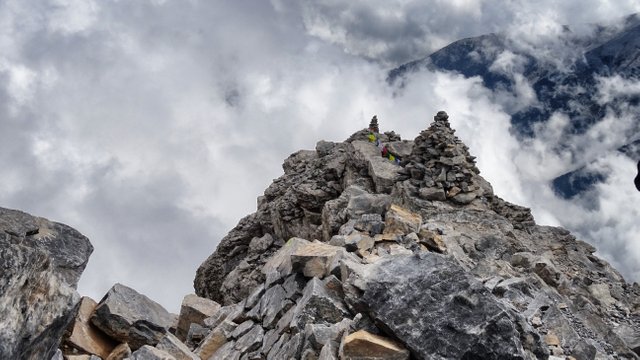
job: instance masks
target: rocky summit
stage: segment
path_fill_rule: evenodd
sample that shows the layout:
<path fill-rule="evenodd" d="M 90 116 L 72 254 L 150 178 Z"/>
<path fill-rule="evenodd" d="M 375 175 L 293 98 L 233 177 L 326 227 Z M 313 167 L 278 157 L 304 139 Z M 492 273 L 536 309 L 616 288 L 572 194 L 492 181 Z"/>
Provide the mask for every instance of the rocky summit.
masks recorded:
<path fill-rule="evenodd" d="M 274 181 L 258 199 L 257 211 L 241 220 L 198 269 L 194 282 L 196 294 L 185 295 L 179 314 L 171 314 L 153 300 L 122 284 L 115 284 L 99 302 L 78 296 L 73 289 L 92 249 L 87 239 L 68 227 L 16 211 L 0 210 L 0 226 L 3 230 L 0 283 L 3 318 L 0 328 L 0 359 L 91 360 L 189 360 L 208 359 L 265 360 L 294 359 L 318 360 L 427 359 L 638 359 L 640 354 L 640 285 L 627 283 L 614 268 L 593 254 L 596 249 L 561 228 L 537 225 L 529 210 L 499 198 L 481 174 L 468 148 L 456 137 L 445 112 L 437 112 L 433 122 L 411 142 L 392 132 L 379 133 L 380 124 L 376 116 L 370 128 L 357 132 L 341 143 L 320 141 L 314 150 L 296 152 L 283 162 L 284 175 Z"/>

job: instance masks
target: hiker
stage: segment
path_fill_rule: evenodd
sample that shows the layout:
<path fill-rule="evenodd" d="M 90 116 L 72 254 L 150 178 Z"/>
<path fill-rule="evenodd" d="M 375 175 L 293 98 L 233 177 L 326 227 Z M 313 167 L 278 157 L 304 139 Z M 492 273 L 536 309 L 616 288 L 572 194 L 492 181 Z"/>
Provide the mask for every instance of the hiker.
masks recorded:
<path fill-rule="evenodd" d="M 639 160 L 637 165 L 638 171 L 638 173 L 634 180 L 635 185 L 638 191 L 640 191 L 640 162 Z"/>

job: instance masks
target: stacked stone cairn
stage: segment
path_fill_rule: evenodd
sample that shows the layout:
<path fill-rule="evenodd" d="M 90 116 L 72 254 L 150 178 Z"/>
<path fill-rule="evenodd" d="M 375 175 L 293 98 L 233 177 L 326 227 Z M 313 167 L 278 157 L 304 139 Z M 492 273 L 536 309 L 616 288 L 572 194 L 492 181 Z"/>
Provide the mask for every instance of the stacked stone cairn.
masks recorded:
<path fill-rule="evenodd" d="M 369 130 L 370 130 L 375 133 L 379 133 L 379 127 L 378 120 L 376 115 L 374 115 L 369 125 Z"/>
<path fill-rule="evenodd" d="M 405 161 L 405 165 L 403 173 L 410 181 L 421 197 L 428 200 L 438 200 L 443 201 L 448 199 L 458 204 L 467 204 L 483 194 L 481 187 L 478 183 L 477 178 L 479 171 L 475 164 L 475 158 L 469 154 L 467 146 L 455 136 L 455 130 L 451 129 L 446 112 L 440 110 L 434 118 L 434 122 L 415 139 L 412 153 Z"/>

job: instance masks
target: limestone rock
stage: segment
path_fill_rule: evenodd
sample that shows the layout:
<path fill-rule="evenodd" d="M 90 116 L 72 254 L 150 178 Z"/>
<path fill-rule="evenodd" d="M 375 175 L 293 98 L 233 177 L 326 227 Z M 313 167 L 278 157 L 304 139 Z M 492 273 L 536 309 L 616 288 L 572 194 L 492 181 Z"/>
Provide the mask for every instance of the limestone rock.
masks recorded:
<path fill-rule="evenodd" d="M 302 273 L 305 277 L 314 277 L 323 278 L 327 273 L 328 267 L 332 258 L 336 255 L 337 252 L 342 250 L 342 248 L 319 242 L 314 242 L 298 247 L 291 255 L 291 263 L 293 271 Z"/>
<path fill-rule="evenodd" d="M 208 359 L 226 344 L 231 338 L 231 334 L 236 328 L 238 325 L 226 319 L 209 333 L 194 352 L 196 355 L 202 359 Z"/>
<path fill-rule="evenodd" d="M 132 360 L 177 360 L 168 353 L 162 350 L 157 349 L 148 345 L 144 345 L 137 350 L 133 352 L 130 358 Z"/>
<path fill-rule="evenodd" d="M 69 336 L 64 338 L 63 346 L 78 350 L 84 353 L 93 354 L 105 359 L 109 356 L 117 344 L 105 334 L 90 323 L 90 319 L 97 305 L 95 301 L 88 297 L 83 297 L 80 302 L 77 314 L 71 327 Z"/>
<path fill-rule="evenodd" d="M 297 303 L 291 326 L 297 328 L 303 332 L 307 323 L 333 324 L 339 322 L 344 318 L 351 315 L 342 302 L 329 293 L 322 282 L 316 278 L 312 278 L 307 284 L 304 290 L 302 298 Z"/>
<path fill-rule="evenodd" d="M 364 330 L 360 330 L 345 337 L 341 346 L 341 358 L 347 360 L 365 359 L 396 360 L 408 360 L 410 355 L 408 350 L 404 348 L 401 344 L 384 337 L 369 333 Z"/>
<path fill-rule="evenodd" d="M 399 206 L 394 204 L 390 208 L 385 217 L 385 233 L 390 234 L 408 234 L 412 232 L 418 232 L 422 223 L 422 219 L 420 215 L 412 212 Z"/>
<path fill-rule="evenodd" d="M 155 346 L 167 331 L 173 320 L 172 316 L 160 305 L 147 297 L 130 288 L 120 284 L 115 284 L 108 292 L 96 308 L 91 320 L 94 325 L 114 339 L 128 343 L 134 351 L 144 345 L 150 345 Z"/>
<path fill-rule="evenodd" d="M 52 359 L 65 330 L 73 319 L 75 308 L 80 298 L 75 289 L 80 276 L 86 265 L 93 248 L 88 239 L 70 227 L 18 211 L 0 208 L 0 309 L 2 309 L 2 320 L 0 324 L 0 359 Z"/>
<path fill-rule="evenodd" d="M 486 359 L 539 356 L 545 356 L 545 350 L 535 332 L 521 328 L 523 320 L 496 300 L 482 284 L 467 274 L 459 265 L 440 255 L 432 253 L 421 253 L 416 255 L 384 259 L 369 266 L 374 267 L 365 278 L 366 287 L 358 305 L 366 310 L 370 316 L 399 338 L 419 358 L 464 358 L 468 356 L 479 356 Z M 523 344 L 521 338 L 533 338 L 533 344 Z"/>
<path fill-rule="evenodd" d="M 204 298 L 199 297 L 193 293 L 185 296 L 182 302 L 178 324 L 176 331 L 176 336 L 183 341 L 185 340 L 189 330 L 190 325 L 193 323 L 203 325 L 204 323 L 204 319 L 212 316 L 220 309 L 220 305 L 214 301 Z"/>
<path fill-rule="evenodd" d="M 292 273 L 291 255 L 297 251 L 301 247 L 311 243 L 307 240 L 298 238 L 290 238 L 287 242 L 279 251 L 268 260 L 262 268 L 262 272 L 269 278 L 269 276 L 273 276 L 272 281 L 276 281 L 286 277 Z"/>
<path fill-rule="evenodd" d="M 172 356 L 177 360 L 199 360 L 199 358 L 183 343 L 175 336 L 169 333 L 161 339 L 156 346 L 157 349 L 161 350 L 166 352 Z"/>
<path fill-rule="evenodd" d="M 105 360 L 122 360 L 128 358 L 133 353 L 127 343 L 121 343 L 113 349 L 113 350 Z"/>

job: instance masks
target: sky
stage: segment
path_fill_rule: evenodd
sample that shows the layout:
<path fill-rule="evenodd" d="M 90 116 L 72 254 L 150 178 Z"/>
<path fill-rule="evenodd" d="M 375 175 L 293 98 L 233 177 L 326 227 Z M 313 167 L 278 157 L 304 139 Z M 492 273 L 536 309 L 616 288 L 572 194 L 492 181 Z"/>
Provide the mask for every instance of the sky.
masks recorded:
<path fill-rule="evenodd" d="M 522 144 L 510 134 L 508 109 L 536 102 L 529 84 L 521 79 L 516 94 L 494 93 L 484 87 L 480 79 L 424 70 L 409 77 L 403 90 L 385 82 L 387 72 L 398 65 L 424 57 L 457 39 L 499 31 L 509 32 L 524 49 L 554 38 L 564 25 L 613 21 L 640 10 L 638 1 L 570 0 L 561 1 L 413 0 L 255 0 L 217 1 L 181 0 L 0 0 L 0 163 L 3 179 L 0 183 L 0 204 L 71 225 L 90 238 L 95 250 L 79 284 L 78 292 L 99 300 L 115 282 L 126 284 L 177 313 L 182 297 L 191 292 L 196 269 L 214 250 L 220 239 L 244 216 L 256 210 L 256 199 L 282 171 L 281 164 L 288 155 L 300 149 L 313 149 L 318 140 L 343 141 L 377 114 L 383 131 L 394 130 L 410 140 L 428 126 L 437 110 L 446 110 L 459 137 L 470 147 L 484 176 L 492 183 L 496 193 L 509 201 L 531 207 L 538 223 L 565 226 L 589 242 L 630 281 L 640 281 L 639 194 L 633 189 L 634 161 L 611 151 L 590 166 L 608 170 L 610 177 L 585 199 L 570 202 L 557 198 L 547 185 L 549 180 L 574 166 L 577 160 L 552 150 L 568 120 L 559 114 L 537 130 L 538 138 Z M 622 120 L 606 117 L 598 127 L 569 144 L 579 151 L 592 150 L 591 140 L 610 145 L 620 141 L 622 133 L 636 122 L 631 108 Z M 598 95 L 603 101 L 629 91 L 640 92 L 640 84 L 603 77 Z M 506 53 L 494 69 L 518 76 L 518 60 Z M 554 59 L 572 56 L 570 49 L 552 46 L 537 55 Z"/>

